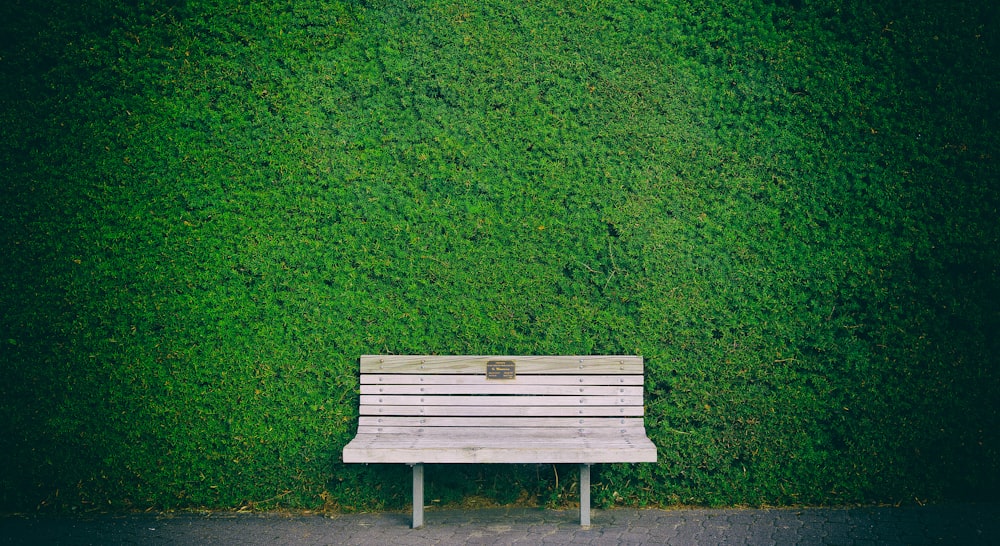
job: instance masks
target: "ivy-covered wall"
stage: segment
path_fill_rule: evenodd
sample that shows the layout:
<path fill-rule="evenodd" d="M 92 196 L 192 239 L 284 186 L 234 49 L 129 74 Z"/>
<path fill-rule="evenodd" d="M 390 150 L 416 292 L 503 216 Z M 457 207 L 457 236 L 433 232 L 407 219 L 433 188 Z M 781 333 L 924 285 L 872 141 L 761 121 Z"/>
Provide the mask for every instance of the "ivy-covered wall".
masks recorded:
<path fill-rule="evenodd" d="M 155 0 L 6 1 L 0 11 L 0 254 L 0 508 L 8 510 L 209 507 L 366 509 L 403 507 L 408 499 L 407 467 L 342 465 L 339 451 L 353 435 L 357 410 L 357 357 L 366 353 L 511 354 L 641 353 L 647 362 L 647 429 L 660 451 L 659 464 L 597 466 L 593 493 L 597 504 L 793 504 L 970 500 L 1000 489 L 999 338 L 1000 322 L 997 9 L 989 2 L 686 0 L 669 1 Z M 494 465 L 428 469 L 429 501 L 560 504 L 575 499 L 575 471 L 563 467 Z"/>

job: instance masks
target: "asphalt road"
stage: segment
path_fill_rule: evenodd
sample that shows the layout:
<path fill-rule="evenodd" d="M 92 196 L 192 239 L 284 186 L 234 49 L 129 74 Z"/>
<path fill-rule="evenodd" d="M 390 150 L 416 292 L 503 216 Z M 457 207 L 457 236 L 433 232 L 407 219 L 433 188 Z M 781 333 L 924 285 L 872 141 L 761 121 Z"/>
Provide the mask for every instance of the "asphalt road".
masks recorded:
<path fill-rule="evenodd" d="M 729 510 L 689 509 L 628 509 L 594 510 L 591 528 L 580 527 L 577 512 L 520 508 L 463 510 L 427 509 L 424 528 L 410 530 L 410 514 L 396 512 L 342 515 L 298 515 L 226 513 L 181 513 L 83 516 L 73 518 L 15 515 L 0 516 L 0 544 L 137 545 L 247 544 L 276 545 L 335 545 L 544 544 L 786 545 L 1000 545 L 1000 503 L 940 506 Z"/>

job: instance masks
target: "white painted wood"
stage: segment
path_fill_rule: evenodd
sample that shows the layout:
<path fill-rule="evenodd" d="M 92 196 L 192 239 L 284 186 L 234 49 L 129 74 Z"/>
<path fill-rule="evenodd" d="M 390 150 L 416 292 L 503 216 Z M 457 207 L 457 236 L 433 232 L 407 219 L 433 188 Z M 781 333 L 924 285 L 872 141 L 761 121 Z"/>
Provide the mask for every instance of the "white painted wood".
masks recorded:
<path fill-rule="evenodd" d="M 542 373 L 583 375 L 615 373 L 643 374 L 643 357 L 635 356 L 604 355 L 584 356 L 496 356 L 473 355 L 463 356 L 449 355 L 445 356 L 431 355 L 363 355 L 360 360 L 361 373 L 411 373 L 434 374 L 476 373 L 485 374 L 486 363 L 490 361 L 515 361 L 517 375 Z"/>
<path fill-rule="evenodd" d="M 570 375 L 518 375 L 514 380 L 490 380 L 483 373 L 455 375 L 440 374 L 432 375 L 410 374 L 372 374 L 362 373 L 359 381 L 363 385 L 391 384 L 396 385 L 466 385 L 499 384 L 552 385 L 566 385 L 643 386 L 644 378 L 641 374 L 601 375 L 580 376 Z"/>
<path fill-rule="evenodd" d="M 642 406 L 643 401 L 641 396 L 523 396 L 516 395 L 510 396 L 424 396 L 402 395 L 361 395 L 360 402 L 362 406 L 395 405 L 421 405 L 434 406 L 438 405 L 469 406 L 483 405 L 485 401 L 494 406 L 556 406 L 569 405 L 592 406 Z"/>
<path fill-rule="evenodd" d="M 538 417 L 549 416 L 582 416 L 597 417 L 606 416 L 629 417 L 643 417 L 643 406 L 588 406 L 584 405 L 568 406 L 539 406 L 535 405 L 517 406 L 456 406 L 400 405 L 361 405 L 359 415 L 400 416 L 467 416 L 471 417 L 498 416 Z"/>
<path fill-rule="evenodd" d="M 360 394 L 388 395 L 397 394 L 436 395 L 458 395 L 473 394 L 496 395 L 541 395 L 564 396 L 642 396 L 643 387 L 629 386 L 590 386 L 530 385 L 507 383 L 497 383 L 493 384 L 469 385 L 360 385 Z"/>

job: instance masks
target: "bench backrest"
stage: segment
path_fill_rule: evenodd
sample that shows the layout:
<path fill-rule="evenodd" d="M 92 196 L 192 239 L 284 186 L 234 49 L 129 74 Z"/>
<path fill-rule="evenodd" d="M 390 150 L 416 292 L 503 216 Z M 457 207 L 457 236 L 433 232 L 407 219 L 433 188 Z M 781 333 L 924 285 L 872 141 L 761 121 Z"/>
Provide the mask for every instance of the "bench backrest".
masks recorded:
<path fill-rule="evenodd" d="M 405 433 L 422 431 L 431 427 L 542 428 L 559 427 L 586 430 L 598 428 L 626 429 L 643 426 L 643 359 L 637 356 L 428 356 L 366 355 L 361 357 L 359 433 Z"/>

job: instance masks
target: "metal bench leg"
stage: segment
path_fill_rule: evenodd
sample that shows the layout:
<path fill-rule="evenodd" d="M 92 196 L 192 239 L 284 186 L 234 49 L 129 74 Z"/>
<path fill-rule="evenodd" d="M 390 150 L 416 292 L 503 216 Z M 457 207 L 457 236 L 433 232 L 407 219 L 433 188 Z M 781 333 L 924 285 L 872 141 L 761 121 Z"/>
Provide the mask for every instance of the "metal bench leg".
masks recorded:
<path fill-rule="evenodd" d="M 411 464 L 413 471 L 413 491 L 412 528 L 416 529 L 423 526 L 424 492 L 424 469 L 422 463 Z"/>
<path fill-rule="evenodd" d="M 581 526 L 588 527 L 591 525 L 590 514 L 590 498 L 591 464 L 585 463 L 580 465 L 580 516 Z"/>

